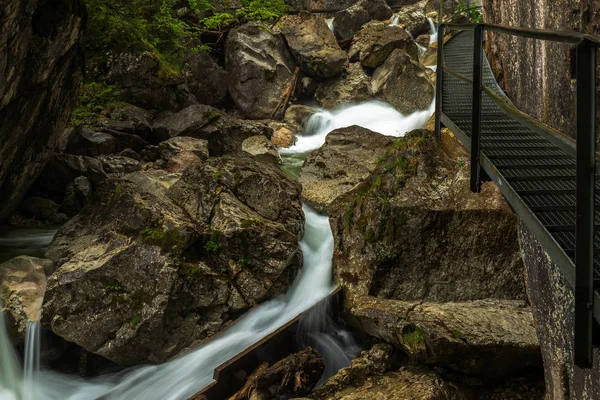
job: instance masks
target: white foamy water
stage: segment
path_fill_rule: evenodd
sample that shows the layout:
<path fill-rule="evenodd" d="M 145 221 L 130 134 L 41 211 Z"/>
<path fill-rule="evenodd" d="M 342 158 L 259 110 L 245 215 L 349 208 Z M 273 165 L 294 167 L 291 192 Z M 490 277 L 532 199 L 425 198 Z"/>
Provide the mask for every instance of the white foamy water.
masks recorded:
<path fill-rule="evenodd" d="M 335 33 L 335 28 L 333 24 L 334 20 L 334 18 L 330 18 L 326 20 L 326 22 L 330 30 L 334 33 Z"/>
<path fill-rule="evenodd" d="M 438 33 L 437 28 L 432 18 L 428 17 L 428 20 L 430 28 L 430 45 L 438 40 Z"/>
<path fill-rule="evenodd" d="M 39 320 L 32 322 L 28 322 L 26 329 L 25 342 L 24 368 L 23 389 L 23 400 L 36 400 L 40 397 L 38 377 L 40 368 L 40 350 L 41 345 L 40 340 L 40 333 L 41 329 Z"/>
<path fill-rule="evenodd" d="M 392 19 L 390 24 L 388 25 L 391 26 L 395 26 L 399 25 L 399 18 L 398 16 L 394 16 Z"/>
<path fill-rule="evenodd" d="M 323 145 L 328 134 L 333 130 L 354 125 L 358 125 L 385 135 L 399 137 L 414 129 L 421 128 L 429 119 L 433 111 L 433 102 L 427 110 L 419 111 L 405 116 L 387 103 L 380 101 L 374 100 L 360 104 L 343 107 L 329 111 L 324 110 L 318 112 L 311 117 L 304 132 L 298 138 L 296 144 L 288 149 L 280 149 L 281 155 L 304 153 L 317 149 Z"/>

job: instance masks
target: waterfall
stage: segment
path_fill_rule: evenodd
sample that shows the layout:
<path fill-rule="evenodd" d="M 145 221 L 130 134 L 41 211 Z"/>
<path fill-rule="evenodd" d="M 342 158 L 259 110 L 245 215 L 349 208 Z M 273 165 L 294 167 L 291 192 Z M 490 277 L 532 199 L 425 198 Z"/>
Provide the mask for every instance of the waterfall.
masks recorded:
<path fill-rule="evenodd" d="M 390 26 L 395 26 L 399 25 L 399 18 L 398 16 L 394 16 L 389 25 Z"/>
<path fill-rule="evenodd" d="M 0 399 L 21 399 L 21 390 L 34 394 L 36 400 L 87 400 L 101 398 L 106 400 L 119 399 L 170 400 L 187 399 L 211 383 L 214 369 L 257 342 L 328 296 L 335 288 L 332 278 L 333 237 L 327 216 L 319 213 L 307 205 L 302 205 L 305 216 L 305 234 L 300 244 L 304 257 L 304 265 L 286 294 L 264 303 L 250 311 L 222 333 L 193 351 L 172 361 L 159 365 L 135 367 L 116 374 L 104 375 L 88 381 L 43 369 L 36 373 L 39 353 L 39 323 L 29 325 L 26 355 L 27 381 L 33 383 L 33 387 L 19 385 L 22 381 L 3 320 L 0 320 Z M 292 148 L 280 151 L 285 159 L 302 160 L 307 152 L 320 147 L 331 130 L 354 125 L 358 125 L 386 135 L 401 136 L 406 132 L 421 127 L 429 119 L 433 108 L 404 116 L 388 104 L 378 101 L 370 101 L 365 103 L 329 111 L 321 111 L 312 116 L 306 129 Z M 351 336 L 332 320 L 326 307 L 319 307 L 303 318 L 300 325 L 303 341 L 316 347 L 321 353 L 327 365 L 326 377 L 349 363 L 359 350 Z"/>
<path fill-rule="evenodd" d="M 330 18 L 326 20 L 326 22 L 330 30 L 334 33 L 335 33 L 335 28 L 333 24 L 334 18 Z"/>
<path fill-rule="evenodd" d="M 430 45 L 438 40 L 438 35 L 437 28 L 432 18 L 428 17 L 428 20 L 430 28 Z"/>
<path fill-rule="evenodd" d="M 25 341 L 24 369 L 23 388 L 23 400 L 35 400 L 39 398 L 38 389 L 39 385 L 37 381 L 40 368 L 40 331 L 41 329 L 39 320 L 37 321 L 27 323 Z"/>

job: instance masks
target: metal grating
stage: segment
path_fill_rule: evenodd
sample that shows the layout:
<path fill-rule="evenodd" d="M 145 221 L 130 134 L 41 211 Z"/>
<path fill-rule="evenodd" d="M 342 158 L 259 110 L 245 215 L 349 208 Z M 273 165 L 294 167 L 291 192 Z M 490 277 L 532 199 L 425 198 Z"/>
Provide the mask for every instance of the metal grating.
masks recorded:
<path fill-rule="evenodd" d="M 575 198 L 576 180 L 575 159 L 545 138 L 509 116 L 484 92 L 482 96 L 480 148 L 482 152 L 505 179 L 509 185 L 571 259 L 575 256 Z M 469 137 L 471 136 L 472 85 L 446 71 L 450 68 L 457 73 L 471 79 L 473 74 L 473 32 L 464 31 L 457 34 L 443 46 L 444 60 L 442 94 L 442 112 Z M 507 101 L 509 101 L 496 83 L 487 60 L 484 56 L 482 83 Z M 600 289 L 600 212 L 595 213 L 595 223 L 598 227 L 595 237 L 595 246 L 599 249 L 595 253 L 595 287 Z M 600 211 L 600 185 L 596 179 L 596 209 Z"/>

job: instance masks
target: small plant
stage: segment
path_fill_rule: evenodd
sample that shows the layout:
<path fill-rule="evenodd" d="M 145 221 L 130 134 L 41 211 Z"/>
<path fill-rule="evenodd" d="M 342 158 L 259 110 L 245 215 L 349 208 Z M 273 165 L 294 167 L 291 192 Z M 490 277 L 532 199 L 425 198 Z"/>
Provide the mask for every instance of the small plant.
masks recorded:
<path fill-rule="evenodd" d="M 415 329 L 410 332 L 403 334 L 403 339 L 405 344 L 412 347 L 417 346 L 419 346 L 425 343 L 425 340 L 423 332 L 419 327 L 416 327 Z"/>
<path fill-rule="evenodd" d="M 459 160 L 457 163 L 458 168 L 461 169 L 465 166 L 465 161 L 463 160 Z"/>
<path fill-rule="evenodd" d="M 207 254 L 219 254 L 221 251 L 221 246 L 213 240 L 210 240 L 205 244 L 204 249 Z"/>
<path fill-rule="evenodd" d="M 141 315 L 137 314 L 131 319 L 130 324 L 132 328 L 138 326 L 141 321 Z"/>
<path fill-rule="evenodd" d="M 481 9 L 481 6 L 475 5 L 472 6 L 467 3 L 463 1 L 459 1 L 456 10 L 456 14 L 462 14 L 468 17 L 470 22 L 475 23 L 483 23 L 483 17 Z"/>
<path fill-rule="evenodd" d="M 457 339 L 462 339 L 462 335 L 461 331 L 457 329 L 453 329 L 452 332 L 453 336 Z"/>
<path fill-rule="evenodd" d="M 217 183 L 221 181 L 222 176 L 221 172 L 215 171 L 213 174 L 213 178 Z"/>
<path fill-rule="evenodd" d="M 105 285 L 105 288 L 107 292 L 117 293 L 123 291 L 123 287 L 117 282 L 118 283 L 109 284 Z"/>
<path fill-rule="evenodd" d="M 140 235 L 143 240 L 150 242 L 158 242 L 163 240 L 165 236 L 165 234 L 162 230 L 154 228 L 146 228 L 140 232 Z"/>
<path fill-rule="evenodd" d="M 245 257 L 241 257 L 238 261 L 239 264 L 249 267 L 252 266 L 252 262 L 249 258 Z"/>

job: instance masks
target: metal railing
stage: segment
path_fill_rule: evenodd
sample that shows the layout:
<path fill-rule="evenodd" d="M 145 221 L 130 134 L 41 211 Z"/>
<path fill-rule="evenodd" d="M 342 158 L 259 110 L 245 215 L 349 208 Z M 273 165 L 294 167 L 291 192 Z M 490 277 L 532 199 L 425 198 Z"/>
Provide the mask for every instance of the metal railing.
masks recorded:
<path fill-rule="evenodd" d="M 486 95 L 512 118 L 516 120 L 575 158 L 576 164 L 575 274 L 573 280 L 571 272 L 562 269 L 564 275 L 574 288 L 575 299 L 574 330 L 574 360 L 577 365 L 584 368 L 590 368 L 593 362 L 594 328 L 594 314 L 600 323 L 600 298 L 594 290 L 594 213 L 596 164 L 595 139 L 596 106 L 595 102 L 596 64 L 596 53 L 600 43 L 600 38 L 575 32 L 562 32 L 504 26 L 484 23 L 476 24 L 463 24 L 441 23 L 438 32 L 438 58 L 435 112 L 435 133 L 439 137 L 441 129 L 443 78 L 445 72 L 472 85 L 472 101 L 470 149 L 471 153 L 471 176 L 470 187 L 473 192 L 480 192 L 480 178 L 482 152 L 480 148 L 482 107 L 482 92 Z M 543 124 L 518 110 L 492 90 L 482 84 L 483 66 L 483 39 L 486 31 L 533 39 L 575 44 L 576 48 L 576 141 Z M 473 62 L 473 72 L 472 79 L 460 74 L 444 65 L 444 34 L 446 30 L 462 31 L 467 30 L 474 31 Z M 556 251 L 557 259 L 564 260 L 564 252 Z M 559 266 L 559 261 L 552 258 Z"/>

